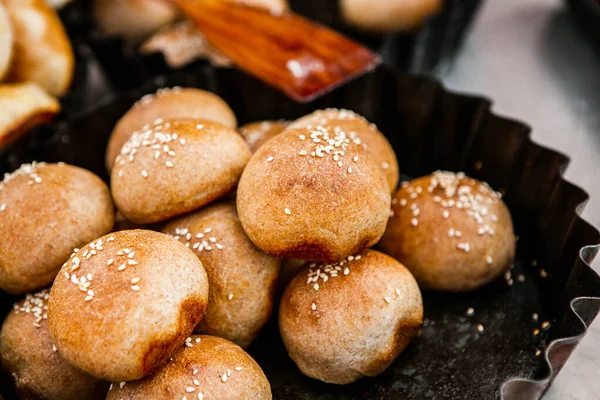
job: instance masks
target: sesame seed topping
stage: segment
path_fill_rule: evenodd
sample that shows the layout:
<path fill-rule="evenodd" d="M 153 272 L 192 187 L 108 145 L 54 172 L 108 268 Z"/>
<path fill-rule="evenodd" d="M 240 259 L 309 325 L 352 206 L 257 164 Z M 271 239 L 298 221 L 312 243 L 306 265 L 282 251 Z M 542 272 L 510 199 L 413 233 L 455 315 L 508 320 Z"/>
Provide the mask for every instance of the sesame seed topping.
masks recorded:
<path fill-rule="evenodd" d="M 525 276 L 523 274 L 519 274 L 517 277 L 517 280 L 520 282 L 524 282 L 525 280 Z"/>
<path fill-rule="evenodd" d="M 541 328 L 544 330 L 547 330 L 550 326 L 550 322 L 548 321 L 546 321 L 541 324 Z"/>
<path fill-rule="evenodd" d="M 136 284 L 140 282 L 140 278 L 138 277 L 134 278 L 131 281 L 132 284 Z"/>
<path fill-rule="evenodd" d="M 231 293 L 229 293 L 227 298 L 231 301 L 233 299 L 234 295 Z"/>
<path fill-rule="evenodd" d="M 473 309 L 475 308 L 469 307 L 466 311 L 466 315 L 469 316 L 475 315 L 474 314 L 475 310 Z"/>
<path fill-rule="evenodd" d="M 197 397 L 198 397 L 198 400 L 203 400 L 204 398 L 203 394 L 200 392 Z"/>
<path fill-rule="evenodd" d="M 289 208 L 285 208 L 284 212 L 286 213 L 284 214 L 291 215 L 291 212 Z"/>
<path fill-rule="evenodd" d="M 544 269 L 540 269 L 539 272 L 539 273 L 542 278 L 546 278 L 547 277 L 547 273 Z"/>
<path fill-rule="evenodd" d="M 126 384 L 126 382 L 120 382 L 119 387 L 120 385 L 121 390 Z"/>
<path fill-rule="evenodd" d="M 470 250 L 471 248 L 469 243 L 458 243 L 456 247 L 466 252 L 470 252 Z"/>
<path fill-rule="evenodd" d="M 487 256 L 486 259 L 487 264 L 492 264 L 493 262 L 493 260 L 491 256 Z"/>
<path fill-rule="evenodd" d="M 198 373 L 198 369 L 193 369 L 193 370 L 192 374 L 195 375 Z"/>
<path fill-rule="evenodd" d="M 127 265 L 124 264 L 120 265 L 117 269 L 119 270 L 117 271 L 122 271 L 126 269 L 126 266 Z"/>
<path fill-rule="evenodd" d="M 57 349 L 55 345 L 53 343 L 52 348 L 52 350 L 53 352 L 57 352 Z"/>
<path fill-rule="evenodd" d="M 273 161 L 274 159 L 274 157 L 273 156 L 269 156 L 266 161 L 269 162 Z"/>
<path fill-rule="evenodd" d="M 201 341 L 201 339 L 200 338 L 196 338 L 195 341 L 196 343 L 200 343 Z"/>
<path fill-rule="evenodd" d="M 136 285 L 132 286 L 131 285 L 131 289 L 134 291 L 138 291 L 140 290 L 140 286 Z"/>
<path fill-rule="evenodd" d="M 450 214 L 449 215 L 449 211 L 448 210 L 444 210 L 442 214 L 442 215 L 444 219 L 448 219 Z"/>
<path fill-rule="evenodd" d="M 538 349 L 536 349 L 535 356 L 539 356 L 541 353 L 542 352 Z"/>
<path fill-rule="evenodd" d="M 4 211 L 6 208 L 6 204 L 4 203 L 0 205 L 0 212 Z"/>
<path fill-rule="evenodd" d="M 301 135 L 303 134 L 299 135 L 299 139 L 301 140 L 305 140 L 306 139 L 305 135 Z"/>
<path fill-rule="evenodd" d="M 148 176 L 148 174 L 146 170 L 143 170 L 142 169 L 141 174 L 144 178 L 147 178 Z"/>
<path fill-rule="evenodd" d="M 539 329 L 534 329 L 533 332 L 533 336 L 535 336 L 539 335 L 539 331 L 540 333 Z"/>
<path fill-rule="evenodd" d="M 382 168 L 384 169 L 388 169 L 389 167 L 389 163 L 385 162 L 384 161 L 381 165 Z"/>
<path fill-rule="evenodd" d="M 235 367 L 236 372 L 237 371 L 241 371 L 243 369 L 240 367 Z"/>
<path fill-rule="evenodd" d="M 227 374 L 225 373 L 224 373 L 221 378 L 222 382 L 226 382 L 228 377 L 227 378 Z"/>
<path fill-rule="evenodd" d="M 166 167 L 170 167 L 169 168 L 174 166 L 174 164 L 170 161 L 166 161 L 165 164 Z"/>
<path fill-rule="evenodd" d="M 387 296 L 384 296 L 384 300 L 386 303 L 390 303 L 391 302 L 391 298 Z"/>
<path fill-rule="evenodd" d="M 193 387 L 187 387 L 186 390 L 186 392 L 190 393 L 195 391 L 195 388 Z"/>
<path fill-rule="evenodd" d="M 34 317 L 33 326 L 37 328 L 42 326 L 38 323 L 47 318 L 47 303 L 49 296 L 49 289 L 44 289 L 33 294 L 27 294 L 24 300 L 20 303 L 16 303 L 12 306 L 16 314 L 24 313 L 26 314 L 30 314 Z"/>
<path fill-rule="evenodd" d="M 539 317 L 537 313 L 533 313 L 532 316 L 532 320 L 535 322 L 537 322 Z"/>
<path fill-rule="evenodd" d="M 319 284 L 317 283 L 315 283 L 313 287 L 315 291 L 318 291 L 319 289 Z"/>
<path fill-rule="evenodd" d="M 484 329 L 483 325 L 479 324 L 477 325 L 477 329 L 479 332 L 483 332 L 484 330 Z"/>
<path fill-rule="evenodd" d="M 196 127 L 199 131 L 200 130 L 204 128 L 205 127 L 201 124 L 197 124 Z"/>
<path fill-rule="evenodd" d="M 316 304 L 314 303 L 312 303 L 311 308 L 314 312 L 317 308 Z"/>
<path fill-rule="evenodd" d="M 411 221 L 411 225 L 416 226 L 418 225 L 418 220 L 416 218 L 412 218 Z"/>

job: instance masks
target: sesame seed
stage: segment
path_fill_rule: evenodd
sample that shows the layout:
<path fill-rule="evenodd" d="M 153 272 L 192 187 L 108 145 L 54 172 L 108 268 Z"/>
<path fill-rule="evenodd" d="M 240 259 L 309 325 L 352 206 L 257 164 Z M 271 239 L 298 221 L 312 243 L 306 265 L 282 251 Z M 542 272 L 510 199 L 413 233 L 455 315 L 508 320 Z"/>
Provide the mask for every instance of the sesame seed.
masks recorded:
<path fill-rule="evenodd" d="M 550 326 L 550 322 L 548 321 L 546 321 L 541 324 L 541 328 L 544 330 L 547 330 L 549 327 Z"/>
<path fill-rule="evenodd" d="M 524 282 L 525 280 L 525 276 L 523 274 L 519 274 L 517 277 L 517 280 L 520 282 Z"/>
<path fill-rule="evenodd" d="M 198 400 L 203 400 L 204 398 L 203 394 L 200 392 L 197 397 L 198 397 Z"/>
<path fill-rule="evenodd" d="M 537 261 L 538 260 L 534 259 L 531 261 L 531 264 L 534 268 L 537 264 Z"/>
<path fill-rule="evenodd" d="M 141 174 L 144 178 L 147 178 L 148 176 L 148 174 L 146 170 L 143 170 L 142 169 Z"/>
<path fill-rule="evenodd" d="M 416 226 L 418 225 L 418 220 L 416 218 L 412 218 L 411 221 L 411 225 Z"/>
<path fill-rule="evenodd" d="M 315 303 L 312 303 L 311 308 L 313 311 L 317 309 L 317 307 Z"/>
<path fill-rule="evenodd" d="M 352 173 L 352 167 L 350 167 L 347 169 L 347 173 L 350 174 Z"/>
<path fill-rule="evenodd" d="M 226 382 L 228 377 L 227 376 L 226 372 L 225 374 L 223 374 L 221 378 L 222 382 Z"/>
<path fill-rule="evenodd" d="M 315 283 L 313 287 L 315 291 L 318 291 L 319 289 L 319 284 L 317 283 Z"/>
<path fill-rule="evenodd" d="M 131 281 L 132 284 L 138 284 L 136 283 L 140 282 L 140 278 L 138 277 L 134 278 Z"/>
<path fill-rule="evenodd" d="M 448 219 L 449 217 L 449 212 L 448 210 L 444 210 L 442 214 L 442 215 L 444 219 Z"/>
<path fill-rule="evenodd" d="M 229 293 L 227 298 L 229 299 L 227 300 L 232 300 L 234 296 L 233 295 L 232 293 Z"/>
<path fill-rule="evenodd" d="M 537 322 L 539 317 L 537 313 L 533 313 L 532 316 L 533 321 Z"/>
<path fill-rule="evenodd" d="M 140 290 L 140 286 L 136 285 L 132 286 L 131 285 L 131 289 L 134 291 L 138 291 Z"/>
<path fill-rule="evenodd" d="M 196 338 L 195 341 L 196 343 L 200 343 L 201 341 L 201 339 L 200 338 Z"/>
<path fill-rule="evenodd" d="M 107 265 L 111 265 L 114 261 L 112 258 L 107 261 Z"/>
<path fill-rule="evenodd" d="M 407 200 L 405 199 L 401 199 L 400 201 L 400 205 L 402 206 L 406 206 L 407 202 Z"/>
<path fill-rule="evenodd" d="M 536 349 L 535 355 L 538 356 L 542 353 L 541 352 L 539 349 Z"/>
<path fill-rule="evenodd" d="M 121 389 L 125 386 L 126 382 L 120 382 L 119 386 L 120 386 Z"/>
<path fill-rule="evenodd" d="M 272 156 L 270 156 L 267 158 L 267 162 L 270 162 L 274 160 L 274 157 Z"/>
<path fill-rule="evenodd" d="M 389 164 L 387 162 L 383 162 L 381 165 L 383 169 L 387 169 L 389 168 Z"/>
<path fill-rule="evenodd" d="M 192 373 L 194 375 L 196 375 L 198 373 L 198 369 L 194 369 Z"/>
<path fill-rule="evenodd" d="M 193 379 L 193 383 L 197 386 L 200 384 L 198 380 L 197 379 Z"/>
<path fill-rule="evenodd" d="M 196 127 L 196 128 L 200 130 L 204 128 L 205 127 L 201 124 L 197 124 Z"/>
<path fill-rule="evenodd" d="M 120 265 L 117 269 L 119 270 L 117 271 L 122 271 L 126 269 L 126 266 L 127 265 L 124 264 Z"/>
<path fill-rule="evenodd" d="M 303 156 L 307 155 L 307 151 L 305 150 L 300 150 L 298 154 L 302 156 Z"/>
<path fill-rule="evenodd" d="M 241 371 L 243 369 L 240 367 L 235 367 L 236 372 L 237 371 Z"/>
<path fill-rule="evenodd" d="M 222 245 L 218 243 L 214 245 L 219 249 L 223 249 L 223 245 Z"/>
<path fill-rule="evenodd" d="M 349 268 L 346 267 L 343 272 L 344 275 L 348 275 L 350 272 Z"/>
<path fill-rule="evenodd" d="M 53 343 L 52 348 L 53 352 L 57 352 L 57 349 L 55 345 Z"/>
<path fill-rule="evenodd" d="M 544 269 L 540 269 L 539 273 L 542 278 L 546 278 L 547 277 L 547 273 Z"/>
<path fill-rule="evenodd" d="M 299 135 L 299 139 L 301 140 L 305 140 L 306 139 L 305 135 L 301 135 L 303 134 Z"/>
<path fill-rule="evenodd" d="M 186 392 L 190 393 L 195 391 L 195 388 L 193 387 L 187 387 L 186 390 Z"/>
<path fill-rule="evenodd" d="M 6 204 L 4 203 L 0 205 L 0 212 L 4 211 L 6 208 Z"/>
<path fill-rule="evenodd" d="M 479 332 L 483 332 L 484 330 L 484 329 L 483 325 L 479 324 L 477 325 L 477 329 Z"/>
<path fill-rule="evenodd" d="M 533 332 L 533 336 L 537 336 L 539 333 L 539 329 L 534 329 Z"/>
<path fill-rule="evenodd" d="M 285 208 L 284 212 L 286 213 L 284 214 L 291 215 L 291 212 L 289 208 Z"/>
<path fill-rule="evenodd" d="M 487 256 L 486 259 L 487 264 L 492 264 L 493 262 L 493 260 L 491 256 Z"/>
<path fill-rule="evenodd" d="M 227 370 L 227 376 L 230 377 L 231 375 L 231 370 Z"/>
<path fill-rule="evenodd" d="M 359 159 L 358 156 L 354 156 L 353 159 L 354 162 L 358 162 Z"/>
<path fill-rule="evenodd" d="M 473 309 L 475 308 L 469 307 L 466 311 L 466 315 L 469 316 L 475 315 L 474 314 L 475 310 Z"/>
<path fill-rule="evenodd" d="M 138 263 L 137 261 L 133 260 L 128 260 L 128 264 L 131 265 L 137 265 Z"/>
<path fill-rule="evenodd" d="M 170 161 L 166 161 L 165 164 L 166 167 L 170 167 L 169 168 L 174 166 L 174 164 Z"/>
<path fill-rule="evenodd" d="M 386 296 L 384 296 L 384 300 L 386 303 L 390 303 L 391 301 L 390 297 Z"/>

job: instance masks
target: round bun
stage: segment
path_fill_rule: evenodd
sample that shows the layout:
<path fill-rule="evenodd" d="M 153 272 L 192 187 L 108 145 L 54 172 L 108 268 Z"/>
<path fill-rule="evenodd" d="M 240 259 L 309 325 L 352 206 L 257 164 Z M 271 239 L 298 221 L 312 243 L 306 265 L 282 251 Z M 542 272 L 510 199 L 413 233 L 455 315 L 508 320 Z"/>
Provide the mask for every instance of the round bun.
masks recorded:
<path fill-rule="evenodd" d="M 45 289 L 32 295 L 28 294 L 25 299 L 16 304 L 4 321 L 0 335 L 0 360 L 3 367 L 13 378 L 19 397 L 23 399 L 71 400 L 104 399 L 108 388 L 108 384 L 93 377 L 67 363 L 55 349 L 50 335 L 46 317 L 47 302 L 49 291 Z"/>
<path fill-rule="evenodd" d="M 8 71 L 12 59 L 13 43 L 13 27 L 6 9 L 2 3 L 0 3 L 0 81 L 2 81 Z"/>
<path fill-rule="evenodd" d="M 227 203 L 216 204 L 167 224 L 163 231 L 177 239 L 194 251 L 206 269 L 210 287 L 208 309 L 200 324 L 196 327 L 195 332 L 213 335 L 230 340 L 242 347 L 246 347 L 253 341 L 270 317 L 273 306 L 274 290 L 280 267 L 280 260 L 264 253 L 254 246 L 245 234 L 239 221 L 234 205 Z"/>
<path fill-rule="evenodd" d="M 93 8 L 94 16 L 101 29 L 105 34 L 122 36 L 127 40 L 133 43 L 138 43 L 162 27 L 174 21 L 178 18 L 177 8 L 167 1 L 161 0 L 94 0 Z"/>
<path fill-rule="evenodd" d="M 362 249 L 374 245 L 384 232 L 388 217 L 391 199 L 387 183 L 380 169 L 360 143 L 360 139 L 351 139 L 343 131 L 320 127 L 314 130 L 306 128 L 286 130 L 265 143 L 252 157 L 242 175 L 238 189 L 237 205 L 242 226 L 254 244 L 269 254 L 289 258 L 293 257 L 311 261 L 334 262 Z"/>
<path fill-rule="evenodd" d="M 510 214 L 499 194 L 490 189 L 488 185 L 458 173 L 437 171 L 431 175 L 419 178 L 403 185 L 394 197 L 391 217 L 386 232 L 379 245 L 381 250 L 397 259 L 409 268 L 423 288 L 456 292 L 470 291 L 485 285 L 498 277 L 511 266 L 515 253 L 516 240 Z"/>
<path fill-rule="evenodd" d="M 394 150 L 384 135 L 374 125 L 370 123 L 363 117 L 351 111 L 342 109 L 327 109 L 316 111 L 293 122 L 288 125 L 287 129 L 295 129 L 303 127 L 312 127 L 313 129 L 320 125 L 340 129 L 353 137 L 359 138 L 362 144 L 375 160 L 382 170 L 388 182 L 391 194 L 395 191 L 399 178 L 399 171 L 398 164 Z"/>
<path fill-rule="evenodd" d="M 284 292 L 279 311 L 279 325 L 282 338 L 289 355 L 305 375 L 328 383 L 348 384 L 364 376 L 375 376 L 385 370 L 417 334 L 422 323 L 423 307 L 420 290 L 414 278 L 404 266 L 392 258 L 374 250 L 365 250 L 334 265 L 310 264 L 301 270 Z"/>
<path fill-rule="evenodd" d="M 250 148 L 253 153 L 267 141 L 282 132 L 287 125 L 286 121 L 281 120 L 277 121 L 264 121 L 249 123 L 239 128 L 240 134 L 244 137 Z"/>
<path fill-rule="evenodd" d="M 111 170 L 115 160 L 125 142 L 137 131 L 144 131 L 153 123 L 171 119 L 180 119 L 184 118 L 195 119 L 204 119 L 216 122 L 231 128 L 237 128 L 237 121 L 233 112 L 223 100 L 213 93 L 198 89 L 173 87 L 175 88 L 160 89 L 153 95 L 148 95 L 139 100 L 117 123 L 109 139 L 106 156 L 106 169 Z"/>
<path fill-rule="evenodd" d="M 2 0 L 10 17 L 14 31 L 14 44 L 12 61 L 8 79 L 14 81 L 34 82 L 52 95 L 60 96 L 67 92 L 72 81 L 75 61 L 70 41 L 60 19 L 54 10 L 43 0 Z"/>
<path fill-rule="evenodd" d="M 189 338 L 184 346 L 173 356 L 172 360 L 155 374 L 141 381 L 112 384 L 108 394 L 106 400 L 139 400 L 188 399 L 205 399 L 272 400 L 270 384 L 260 367 L 249 354 L 232 342 L 221 338 L 204 335 L 194 335 Z"/>
<path fill-rule="evenodd" d="M 421 25 L 431 16 L 437 13 L 441 10 L 443 4 L 443 0 L 379 0 L 375 1 L 363 0 L 340 0 L 340 9 L 343 20 L 348 24 L 359 29 L 379 33 L 386 33 L 396 31 L 409 31 L 414 29 Z"/>
<path fill-rule="evenodd" d="M 62 264 L 76 248 L 110 231 L 114 222 L 114 209 L 108 188 L 97 176 L 80 168 L 64 164 L 33 163 L 23 165 L 13 173 L 6 175 L 0 185 L 0 260 L 0 289 L 13 294 L 22 294 L 36 290 L 52 283 Z"/>
<path fill-rule="evenodd" d="M 203 316 L 208 300 L 208 280 L 202 264 L 194 254 L 179 242 L 161 233 L 142 230 L 132 230 L 112 233 L 94 241 L 82 248 L 65 263 L 51 290 L 48 308 L 48 321 L 52 337 L 60 354 L 71 363 L 98 378 L 114 381 L 125 381 L 139 379 L 152 373 L 165 364 L 191 333 Z"/>
<path fill-rule="evenodd" d="M 142 133 L 135 133 L 123 147 L 111 175 L 111 186 L 113 197 L 118 209 L 125 218 L 135 223 L 146 224 L 165 220 L 199 208 L 228 193 L 234 189 L 251 154 L 247 145 L 236 131 L 220 124 L 204 120 L 169 120 L 154 126 Z"/>

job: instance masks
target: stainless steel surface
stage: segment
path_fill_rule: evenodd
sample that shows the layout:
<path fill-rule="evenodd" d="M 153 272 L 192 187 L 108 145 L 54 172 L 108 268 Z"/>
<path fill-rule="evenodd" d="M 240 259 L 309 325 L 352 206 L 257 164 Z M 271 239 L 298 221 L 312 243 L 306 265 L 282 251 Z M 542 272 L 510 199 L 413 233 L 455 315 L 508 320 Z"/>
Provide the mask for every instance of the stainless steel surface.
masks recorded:
<path fill-rule="evenodd" d="M 572 159 L 566 174 L 567 179 L 584 188 L 592 196 L 582 216 L 597 227 L 600 227 L 600 50 L 579 30 L 562 0 L 487 0 L 482 9 L 456 61 L 448 72 L 437 74 L 449 88 L 461 91 L 483 94 L 493 99 L 496 112 L 529 122 L 533 129 L 532 138 L 539 143 L 561 151 Z M 558 376 L 544 400 L 600 400 L 600 320 L 597 320 Z M 600 259 L 594 263 L 595 271 L 600 271 Z"/>

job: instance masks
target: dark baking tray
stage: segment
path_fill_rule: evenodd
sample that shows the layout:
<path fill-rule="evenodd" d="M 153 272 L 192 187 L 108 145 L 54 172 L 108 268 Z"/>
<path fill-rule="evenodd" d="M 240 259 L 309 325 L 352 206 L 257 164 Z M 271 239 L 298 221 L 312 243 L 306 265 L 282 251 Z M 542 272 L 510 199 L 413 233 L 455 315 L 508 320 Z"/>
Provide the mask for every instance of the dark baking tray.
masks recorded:
<path fill-rule="evenodd" d="M 288 357 L 282 344 L 273 318 L 249 350 L 269 376 L 275 399 L 491 399 L 500 398 L 525 400 L 538 398 L 565 361 L 581 333 L 598 312 L 600 302 L 584 299 L 600 297 L 600 278 L 588 265 L 598 248 L 600 233 L 578 216 L 587 198 L 586 192 L 561 178 L 569 160 L 563 155 L 535 144 L 529 139 L 529 128 L 522 123 L 492 114 L 489 100 L 448 92 L 435 80 L 395 73 L 390 68 L 383 67 L 309 104 L 297 104 L 252 78 L 232 69 L 215 69 L 204 66 L 193 71 L 183 71 L 160 77 L 138 89 L 110 98 L 76 118 L 39 129 L 7 149 L 0 157 L 0 172 L 13 170 L 23 162 L 36 160 L 69 162 L 94 171 L 105 179 L 104 154 L 108 136 L 115 122 L 139 97 L 160 87 L 177 85 L 205 88 L 216 92 L 230 104 L 241 123 L 254 120 L 280 118 L 293 119 L 318 108 L 339 107 L 352 109 L 376 123 L 389 139 L 397 153 L 403 177 L 424 175 L 436 169 L 461 170 L 502 190 L 513 215 L 519 241 L 512 288 L 502 279 L 481 290 L 466 294 L 424 293 L 425 317 L 422 333 L 383 374 L 345 386 L 327 385 L 303 376 Z M 543 321 L 551 321 L 551 328 L 534 337 L 532 331 Z M 5 313 L 14 299 L 3 297 L 1 305 Z M 469 318 L 464 313 L 468 307 L 475 307 L 475 315 Z M 551 341 L 555 342 L 550 353 L 543 352 Z M 539 313 L 539 323 L 532 322 L 532 313 Z M 477 332 L 477 324 L 484 325 L 484 333 Z M 548 273 L 546 279 L 540 276 L 541 268 Z M 573 301 L 579 314 L 570 309 Z M 524 283 L 515 277 L 524 274 Z"/>
<path fill-rule="evenodd" d="M 596 46 L 600 46 L 600 0 L 565 0 L 570 7 L 572 13 L 578 22 L 580 26 L 594 43 Z"/>
<path fill-rule="evenodd" d="M 445 0 L 441 11 L 427 20 L 422 26 L 409 33 L 400 33 L 382 36 L 364 34 L 345 25 L 341 19 L 338 7 L 338 0 L 289 0 L 291 8 L 296 12 L 337 30 L 382 54 L 385 63 L 400 70 L 420 73 L 431 72 L 437 68 L 445 68 L 452 60 L 469 28 L 482 0 Z M 158 74 L 172 72 L 160 54 L 143 55 L 138 52 L 137 47 L 128 44 L 120 38 L 103 36 L 94 25 L 89 8 L 89 3 L 79 1 L 70 8 L 71 25 L 87 35 L 90 44 L 113 86 L 117 89 L 132 89 Z"/>

